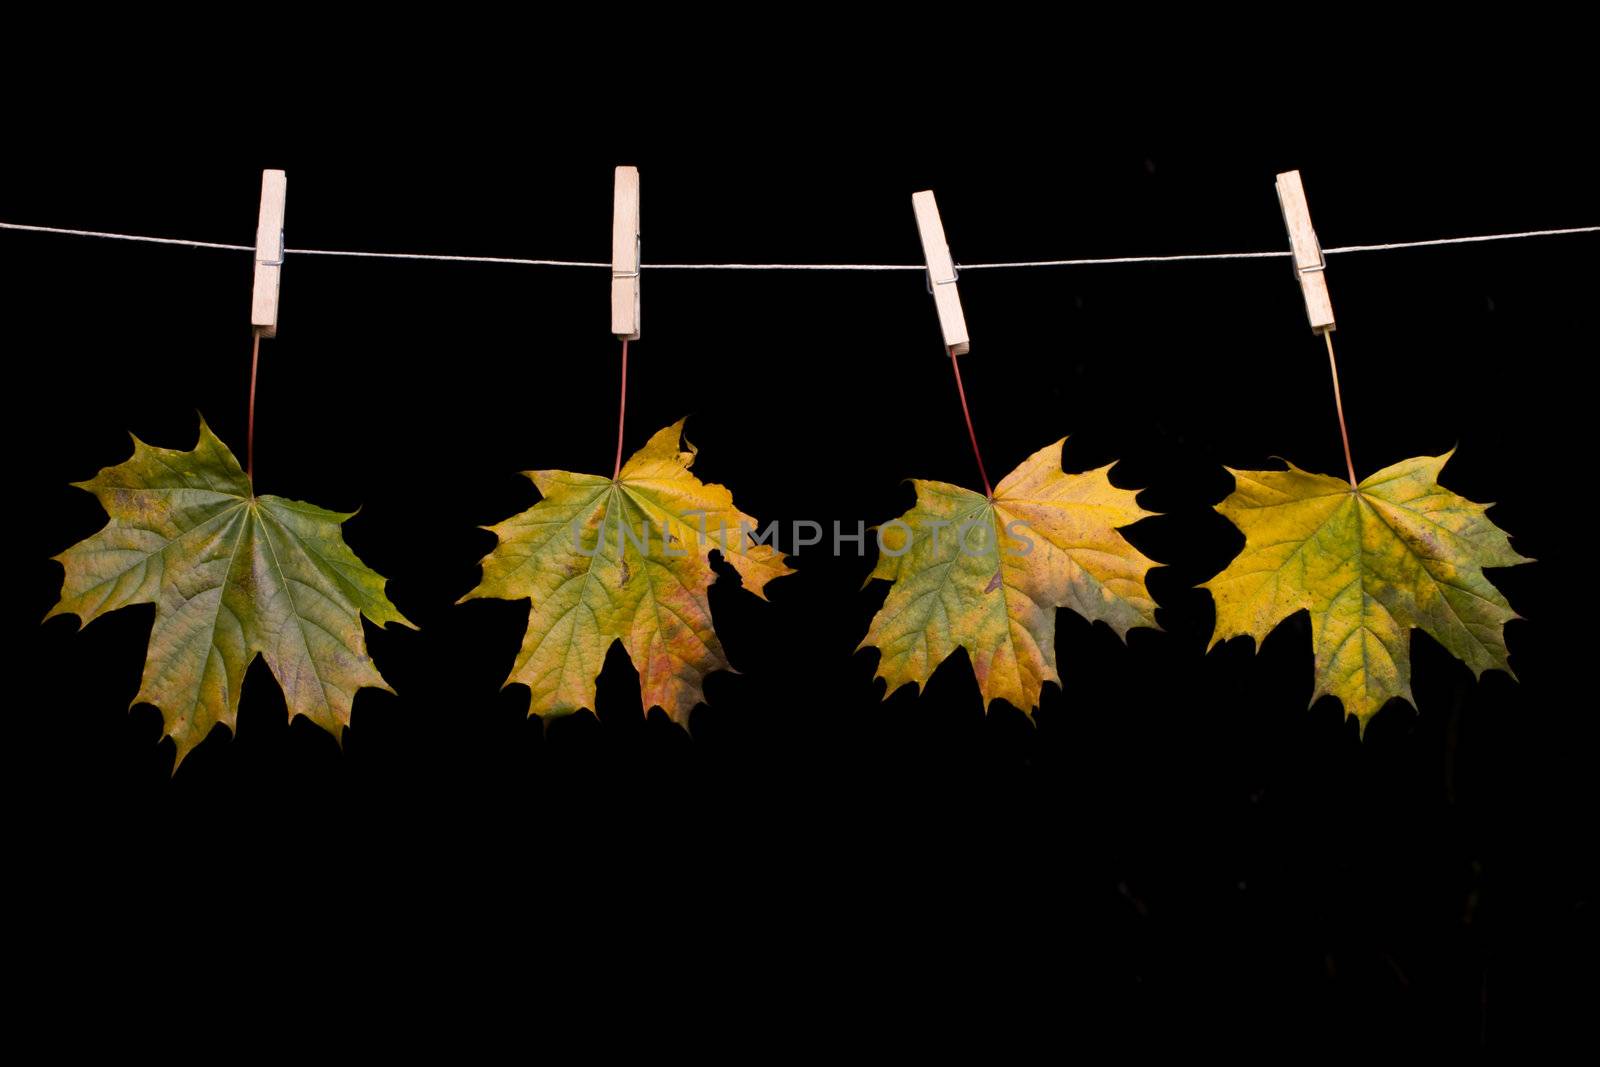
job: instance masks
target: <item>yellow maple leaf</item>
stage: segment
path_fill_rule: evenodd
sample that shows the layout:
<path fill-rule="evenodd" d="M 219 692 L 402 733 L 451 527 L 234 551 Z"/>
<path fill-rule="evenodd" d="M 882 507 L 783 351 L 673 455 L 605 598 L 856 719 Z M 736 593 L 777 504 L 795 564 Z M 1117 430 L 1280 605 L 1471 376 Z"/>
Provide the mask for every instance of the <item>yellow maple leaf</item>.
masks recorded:
<path fill-rule="evenodd" d="M 1313 701 L 1325 694 L 1334 695 L 1362 729 L 1388 700 L 1397 696 L 1414 704 L 1410 684 L 1409 631 L 1422 628 L 1479 675 L 1488 668 L 1510 671 L 1503 624 L 1518 617 L 1481 569 L 1532 562 L 1511 548 L 1507 535 L 1485 516 L 1489 505 L 1473 503 L 1439 486 L 1436 477 L 1452 453 L 1441 456 L 1412 458 L 1383 469 L 1353 487 L 1348 482 L 1289 466 L 1285 471 L 1233 471 L 1237 488 L 1216 508 L 1245 534 L 1246 546 L 1224 571 L 1203 585 L 1215 599 L 1217 619 L 1211 646 L 1240 634 L 1260 641 L 1285 618 L 1302 608 L 1310 611 L 1316 667 Z"/>
<path fill-rule="evenodd" d="M 1121 637 L 1133 626 L 1158 628 L 1144 578 L 1154 563 L 1126 541 L 1117 530 L 1154 514 L 1135 504 L 1136 491 L 1115 488 L 1107 478 L 1109 466 L 1077 474 L 1064 473 L 1059 462 L 1064 438 L 1032 455 L 997 485 L 993 497 L 947 483 L 914 479 L 916 506 L 880 530 L 880 559 L 869 578 L 894 582 L 859 648 L 878 647 L 880 658 L 876 675 L 887 682 L 886 696 L 908 682 L 921 686 L 957 647 L 966 648 L 986 706 L 1002 698 L 1029 714 L 1038 704 L 1044 681 L 1060 682 L 1055 656 L 1055 609 L 1068 606 L 1086 618 L 1106 622 Z"/>
<path fill-rule="evenodd" d="M 708 560 L 711 550 L 721 551 L 746 588 L 763 599 L 766 582 L 792 572 L 774 546 L 751 537 L 757 521 L 738 510 L 725 486 L 702 483 L 689 472 L 696 450 L 679 450 L 683 419 L 655 434 L 612 478 L 561 471 L 526 471 L 543 498 L 526 512 L 491 527 L 500 543 L 482 562 L 482 582 L 463 598 L 532 599 L 526 636 L 506 684 L 522 683 L 531 689 L 530 714 L 555 717 L 594 707 L 596 682 L 611 644 L 620 639 L 639 673 L 644 708 L 659 707 L 684 727 L 693 708 L 703 700 L 702 679 L 711 671 L 731 669 L 713 626 L 706 590 L 717 577 Z"/>

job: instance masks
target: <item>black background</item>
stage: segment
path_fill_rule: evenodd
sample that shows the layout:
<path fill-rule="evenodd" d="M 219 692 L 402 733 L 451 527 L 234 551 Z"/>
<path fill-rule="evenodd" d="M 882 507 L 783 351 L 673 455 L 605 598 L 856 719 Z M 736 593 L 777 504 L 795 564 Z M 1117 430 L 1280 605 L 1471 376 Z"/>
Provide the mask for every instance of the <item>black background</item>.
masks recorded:
<path fill-rule="evenodd" d="M 1328 271 L 1357 471 L 1458 447 L 1442 482 L 1492 511 L 1533 565 L 1490 573 L 1525 619 L 1507 628 L 1517 681 L 1472 673 L 1421 633 L 1412 639 L 1416 709 L 1391 703 L 1360 740 L 1334 700 L 1314 704 L 1308 618 L 1288 619 L 1257 653 L 1242 639 L 1205 655 L 1213 609 L 1196 585 L 1224 567 L 1243 541 L 1211 508 L 1231 487 L 1223 465 L 1259 467 L 1282 455 L 1313 471 L 1343 473 L 1326 363 L 1284 259 L 969 272 L 959 282 L 974 347 L 961 366 L 992 476 L 1063 434 L 1068 471 L 1119 461 L 1111 477 L 1159 513 L 1127 536 L 1165 566 L 1149 577 L 1165 632 L 1134 631 L 1127 642 L 1062 610 L 1057 649 L 1065 689 L 1047 686 L 1034 720 L 1001 703 L 985 715 L 964 655 L 884 702 L 871 651 L 852 654 L 888 586 L 860 589 L 871 559 L 807 548 L 760 602 L 723 566 L 710 603 L 736 673 L 712 676 L 690 735 L 640 705 L 635 672 L 615 645 L 599 682 L 598 709 L 542 726 L 505 678 L 527 621 L 525 603 L 452 603 L 474 585 L 491 524 L 534 503 L 525 468 L 604 472 L 614 449 L 618 367 L 603 270 L 289 257 L 279 337 L 263 344 L 256 456 L 259 489 L 358 513 L 345 537 L 421 631 L 367 629 L 372 657 L 399 695 L 363 691 L 343 743 L 295 720 L 261 661 L 247 676 L 237 738 L 217 730 L 176 772 L 154 708 L 133 708 L 153 608 L 37 625 L 61 588 L 55 554 L 103 524 L 96 501 L 68 485 L 128 456 L 128 431 L 155 445 L 192 448 L 198 411 L 243 456 L 251 255 L 6 232 L 0 238 L 18 461 L 14 671 L 39 689 L 12 706 L 18 826 L 41 857 L 18 876 L 49 901 L 42 985 L 87 981 L 113 1002 L 166 998 L 146 977 L 163 961 L 189 968 L 183 999 L 245 995 L 206 987 L 225 971 L 284 976 L 259 1002 L 389 990 L 388 1004 L 498 1004 L 554 1023 L 582 1003 L 627 1026 L 644 1004 L 667 1009 L 662 1033 L 758 1022 L 773 1042 L 830 1044 L 834 1024 L 1070 1042 L 1089 1031 L 1128 1040 L 1366 1046 L 1390 1038 L 1443 1046 L 1527 1040 L 1578 1025 L 1589 1002 L 1593 717 L 1582 631 L 1563 625 L 1593 550 L 1568 528 L 1582 487 L 1596 238 L 1585 236 L 1332 257 Z M 753 124 L 720 112 L 598 138 L 577 121 L 490 140 L 437 119 L 428 133 L 343 118 L 323 135 L 53 143 L 17 155 L 0 188 L 3 220 L 251 244 L 262 166 L 287 169 L 289 246 L 606 260 L 615 164 L 642 168 L 644 261 L 917 262 L 911 191 L 934 188 L 958 262 L 1283 248 L 1273 174 L 1298 166 L 1326 246 L 1596 223 L 1592 160 L 1508 111 L 1382 137 L 1284 127 L 1096 139 L 958 107 L 954 131 L 906 130 L 891 100 L 824 121 L 800 107 Z M 645 272 L 642 340 L 632 346 L 627 448 L 684 414 L 702 478 L 724 483 L 760 521 L 883 522 L 911 505 L 910 476 L 978 484 L 931 302 L 919 273 Z"/>

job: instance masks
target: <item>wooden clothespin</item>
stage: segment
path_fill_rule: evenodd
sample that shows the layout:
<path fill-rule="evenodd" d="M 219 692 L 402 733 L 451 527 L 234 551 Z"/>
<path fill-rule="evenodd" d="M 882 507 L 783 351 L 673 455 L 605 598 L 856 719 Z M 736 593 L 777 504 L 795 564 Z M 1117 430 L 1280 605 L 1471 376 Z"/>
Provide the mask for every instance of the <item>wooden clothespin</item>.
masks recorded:
<path fill-rule="evenodd" d="M 929 287 L 932 291 L 945 343 L 955 356 L 965 354 L 970 350 L 968 333 L 957 289 L 957 275 L 933 192 L 925 189 L 913 194 L 912 200 L 924 252 Z"/>
<path fill-rule="evenodd" d="M 618 166 L 615 171 L 611 306 L 611 332 L 620 339 L 637 340 L 640 336 L 641 301 L 640 296 L 640 178 L 638 169 L 633 166 Z"/>
<path fill-rule="evenodd" d="M 276 337 L 281 269 L 284 257 L 284 239 L 283 232 L 286 196 L 286 171 L 269 169 L 263 171 L 261 197 L 258 224 L 251 322 L 257 334 L 263 337 Z"/>
<path fill-rule="evenodd" d="M 1325 276 L 1325 258 L 1310 218 L 1308 205 L 1300 173 L 1296 170 L 1277 174 L 1276 189 L 1288 234 L 1296 272 L 1306 305 L 1309 322 L 1314 332 L 1325 334 L 1336 328 Z"/>

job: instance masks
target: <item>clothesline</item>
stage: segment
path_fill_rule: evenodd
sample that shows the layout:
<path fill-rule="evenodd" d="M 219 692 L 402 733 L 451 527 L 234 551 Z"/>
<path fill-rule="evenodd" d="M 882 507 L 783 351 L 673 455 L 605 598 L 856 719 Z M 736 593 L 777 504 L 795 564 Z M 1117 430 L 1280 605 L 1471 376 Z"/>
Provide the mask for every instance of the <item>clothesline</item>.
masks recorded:
<path fill-rule="evenodd" d="M 1288 249 L 1276 251 L 1238 252 L 1088 258 L 957 264 L 957 270 L 970 270 L 1110 265 L 1117 264 L 1286 258 L 1292 254 Z M 285 257 L 297 255 L 588 268 L 611 268 L 610 262 L 600 262 L 526 258 L 299 248 L 284 248 Z M 1350 245 L 1322 249 L 1326 255 L 1477 243 L 1600 232 L 1600 225 L 1374 244 Z M 924 264 L 689 263 L 641 263 L 640 270 L 784 270 L 807 271 L 924 271 Z M 204 249 L 255 252 L 255 246 L 0 222 L 0 229 L 16 231 L 147 243 Z"/>

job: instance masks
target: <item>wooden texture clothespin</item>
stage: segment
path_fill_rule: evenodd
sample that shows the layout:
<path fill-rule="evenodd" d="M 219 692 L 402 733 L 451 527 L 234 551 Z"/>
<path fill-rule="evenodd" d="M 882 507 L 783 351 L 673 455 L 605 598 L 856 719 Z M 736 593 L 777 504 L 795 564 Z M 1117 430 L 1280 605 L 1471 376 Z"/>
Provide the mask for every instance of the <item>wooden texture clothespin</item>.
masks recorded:
<path fill-rule="evenodd" d="M 257 335 L 275 338 L 277 326 L 281 269 L 284 257 L 284 241 L 283 232 L 286 196 L 286 171 L 269 169 L 263 171 L 257 238 L 251 321 Z"/>
<path fill-rule="evenodd" d="M 913 206 L 923 247 L 929 285 L 933 295 L 945 343 L 955 356 L 965 354 L 970 350 L 968 333 L 957 289 L 957 275 L 933 192 L 925 189 L 912 195 Z"/>
<path fill-rule="evenodd" d="M 620 339 L 637 340 L 640 336 L 641 301 L 640 296 L 640 180 L 638 168 L 631 166 L 618 166 L 615 171 L 611 306 L 611 332 Z"/>
<path fill-rule="evenodd" d="M 1303 293 L 1310 325 L 1314 332 L 1326 334 L 1336 328 L 1325 276 L 1325 258 L 1311 220 L 1307 201 L 1300 173 L 1296 170 L 1277 174 L 1276 188 L 1291 247 L 1296 273 Z"/>

